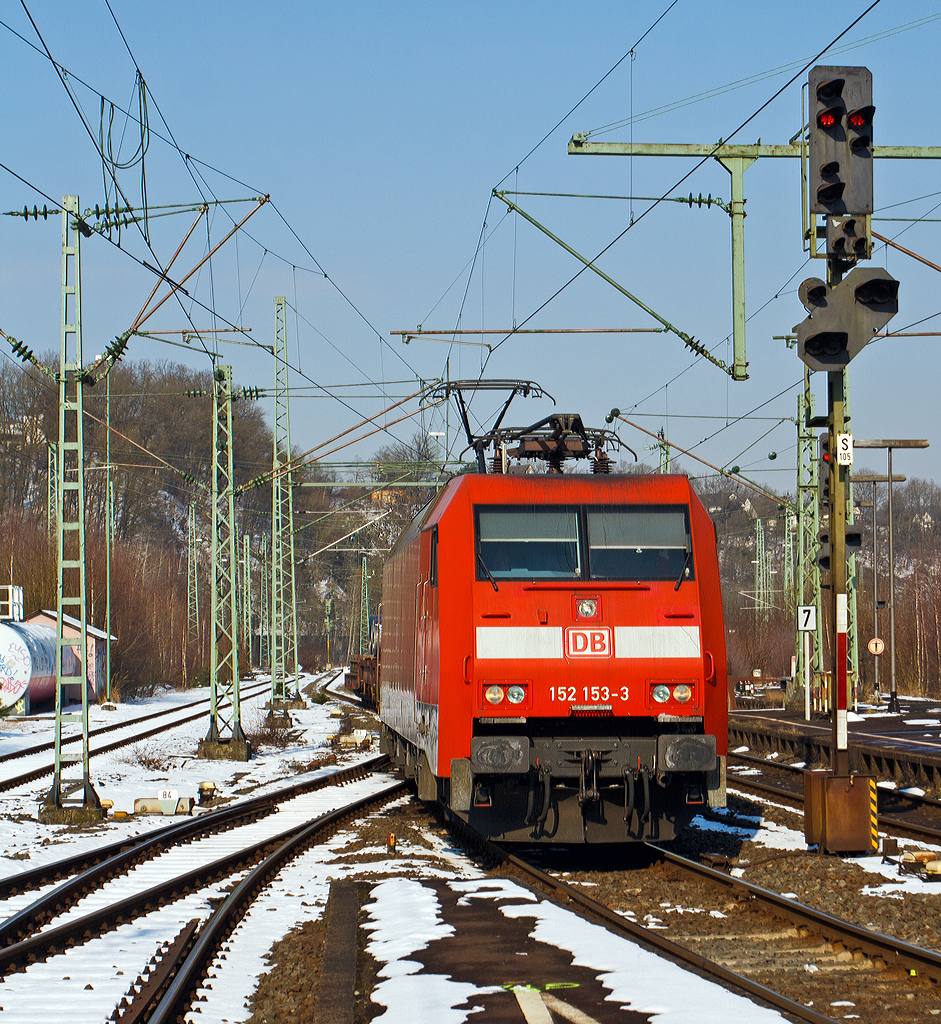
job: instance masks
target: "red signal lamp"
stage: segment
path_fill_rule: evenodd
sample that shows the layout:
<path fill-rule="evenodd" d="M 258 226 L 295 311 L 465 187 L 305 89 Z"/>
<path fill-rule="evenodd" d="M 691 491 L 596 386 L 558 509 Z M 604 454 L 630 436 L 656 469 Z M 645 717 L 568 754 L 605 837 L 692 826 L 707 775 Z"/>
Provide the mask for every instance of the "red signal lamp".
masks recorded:
<path fill-rule="evenodd" d="M 833 129 L 839 125 L 842 117 L 842 108 L 836 107 L 832 107 L 819 112 L 816 119 L 818 126 L 825 129 Z"/>
<path fill-rule="evenodd" d="M 875 109 L 874 105 L 866 105 L 850 112 L 848 116 L 848 122 L 851 127 L 858 130 L 871 125 Z"/>

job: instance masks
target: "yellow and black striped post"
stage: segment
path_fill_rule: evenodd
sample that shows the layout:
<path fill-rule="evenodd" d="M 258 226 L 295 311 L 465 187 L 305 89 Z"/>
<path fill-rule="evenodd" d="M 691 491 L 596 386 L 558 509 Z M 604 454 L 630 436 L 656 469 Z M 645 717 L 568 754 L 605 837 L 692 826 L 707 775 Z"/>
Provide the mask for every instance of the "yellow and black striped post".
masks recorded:
<path fill-rule="evenodd" d="M 879 846 L 878 814 L 877 803 L 877 786 L 875 778 L 870 778 L 869 782 L 870 786 L 870 846 L 874 852 L 878 852 Z"/>

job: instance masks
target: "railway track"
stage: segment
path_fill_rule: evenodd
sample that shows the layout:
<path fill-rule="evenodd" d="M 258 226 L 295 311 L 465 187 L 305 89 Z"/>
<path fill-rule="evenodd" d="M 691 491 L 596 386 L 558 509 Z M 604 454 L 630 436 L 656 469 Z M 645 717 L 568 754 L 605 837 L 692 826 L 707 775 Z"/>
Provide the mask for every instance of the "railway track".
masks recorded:
<path fill-rule="evenodd" d="M 730 875 L 654 847 L 658 860 L 652 869 L 659 874 L 659 891 L 671 892 L 671 902 L 659 904 L 659 916 L 647 913 L 644 925 L 631 908 L 631 895 L 616 901 L 594 900 L 582 887 L 597 885 L 572 871 L 570 879 L 563 879 L 500 847 L 487 849 L 492 863 L 559 902 L 605 924 L 611 931 L 631 938 L 798 1019 L 819 1024 L 829 1024 L 835 1019 L 823 1011 L 834 1003 L 852 1007 L 852 1016 L 877 1024 L 935 1020 L 941 1005 L 937 984 L 941 979 L 941 955 L 857 926 Z M 628 894 L 631 882 L 644 888 L 643 873 L 624 880 Z"/>
<path fill-rule="evenodd" d="M 186 708 L 175 708 L 151 713 L 131 720 L 94 729 L 89 732 L 89 738 L 123 732 L 127 734 L 111 742 L 97 745 L 89 750 L 90 757 L 107 753 L 152 737 L 207 716 L 210 702 L 208 697 Z M 0 767 L 0 792 L 13 790 L 52 773 L 54 769 L 54 761 L 44 762 L 18 774 L 4 775 Z M 38 757 L 54 749 L 54 742 L 50 741 L 8 752 L 0 757 L 0 766 L 27 758 Z M 256 688 L 246 689 L 242 699 L 249 699 L 260 696 L 270 690 L 270 684 L 263 684 Z M 63 744 L 81 742 L 82 738 L 81 733 L 63 739 Z M 141 729 L 140 725 L 162 719 L 160 724 Z M 197 712 L 191 709 L 197 705 L 201 707 Z"/>
<path fill-rule="evenodd" d="M 329 693 L 329 696 L 352 706 L 369 714 L 374 714 L 374 709 L 365 707 L 359 697 L 348 692 L 343 693 L 336 689 L 328 690 L 330 686 L 343 676 L 343 670 L 342 669 L 329 679 L 325 680 L 319 688 L 323 693 Z"/>
<path fill-rule="evenodd" d="M 158 946 L 156 973 L 140 961 L 140 976 L 129 989 L 124 981 L 121 1021 L 142 1020 L 166 991 L 172 990 L 167 1016 L 148 1019 L 175 1019 L 189 1008 L 201 979 L 226 937 L 268 879 L 313 842 L 321 842 L 341 821 L 401 795 L 405 785 L 380 774 L 387 762 L 379 756 L 353 767 L 308 780 L 274 794 L 205 814 L 199 818 L 128 842 L 128 848 L 41 893 L 2 922 L 0 968 L 4 976 L 4 1002 L 27 1008 L 31 999 L 41 1003 L 44 978 L 86 972 L 96 979 L 94 964 L 117 955 L 114 947 L 137 943 L 133 934 L 146 934 L 148 955 Z M 127 962 L 126 949 L 121 948 L 122 966 Z"/>
<path fill-rule="evenodd" d="M 878 809 L 878 823 L 881 830 L 931 843 L 941 843 L 941 801 L 925 795 L 877 787 Z M 760 769 L 763 773 L 780 781 L 774 782 L 734 773 L 729 773 L 729 783 L 748 791 L 788 803 L 797 808 L 803 808 L 803 768 L 744 753 L 729 753 L 730 764 L 734 761 Z"/>
<path fill-rule="evenodd" d="M 592 883 L 575 876 L 565 880 L 504 851 L 491 852 L 492 862 L 553 899 L 604 923 L 610 929 L 660 951 L 733 988 L 781 1010 L 790 1017 L 824 1024 L 847 1015 L 841 1010 L 834 1019 L 826 1012 L 834 1001 L 852 1008 L 851 1016 L 883 1024 L 934 1019 L 941 1006 L 936 985 L 941 979 L 941 955 L 856 926 L 730 875 L 659 850 L 653 871 L 672 896 L 658 916 L 669 921 L 668 932 L 654 915 L 631 910 L 632 900 L 594 899 L 583 890 Z M 344 819 L 369 812 L 370 800 L 395 799 L 404 789 L 389 782 L 389 788 L 310 816 L 313 820 L 242 844 L 242 861 L 227 866 L 201 853 L 197 867 L 166 880 L 166 893 L 150 885 L 140 913 L 153 914 L 161 902 L 172 909 L 181 898 L 207 898 L 206 879 L 215 875 L 214 890 L 229 887 L 210 916 L 174 917 L 176 927 L 162 935 L 155 960 L 131 986 L 116 1018 L 128 1023 L 179 1020 L 211 993 L 213 973 L 237 924 L 269 882 L 301 846 L 319 842 Z M 96 851 L 98 864 L 65 868 L 65 861 L 19 878 L 35 887 L 50 886 L 51 874 L 62 867 L 67 882 L 27 903 L 21 889 L 18 921 L 0 924 L 0 959 L 5 971 L 35 971 L 39 963 L 28 966 L 41 949 L 77 943 L 72 958 L 92 941 L 95 932 L 117 934 L 135 926 L 134 906 L 117 900 L 98 909 L 102 928 L 80 908 L 127 864 L 156 860 L 148 846 L 194 846 L 207 838 L 201 830 L 209 818 L 230 833 L 239 833 L 273 814 L 264 804 L 271 796 L 254 799 L 138 838 L 115 843 L 107 858 Z M 73 935 L 59 933 L 61 917 L 41 908 L 57 903 L 75 918 Z M 773 798 L 798 803 L 798 788 L 763 784 Z M 12 910 L 14 892 L 0 883 L 0 896 Z M 772 769 L 797 779 L 797 773 L 771 762 Z M 633 882 L 646 887 L 648 878 L 633 876 Z M 27 921 L 25 940 L 15 933 Z M 736 777 L 735 785 L 754 782 Z"/>
<path fill-rule="evenodd" d="M 860 728 L 851 730 L 849 753 L 851 770 L 894 782 L 902 786 L 918 786 L 929 791 L 941 791 L 941 741 L 915 732 L 892 731 L 885 734 Z M 831 763 L 832 728 L 828 722 L 798 722 L 758 714 L 732 713 L 729 720 L 729 743 L 731 750 L 742 745 L 757 753 L 777 753 L 787 761 L 799 761 L 814 767 L 828 767 Z"/>
<path fill-rule="evenodd" d="M 208 696 L 190 704 L 187 708 L 164 709 L 121 722 L 115 723 L 89 730 L 89 738 L 105 734 L 120 729 L 138 726 L 146 722 L 186 711 L 201 705 L 208 705 L 211 700 Z M 39 744 L 35 744 L 0 754 L 0 764 L 35 754 L 41 753 L 54 749 L 54 740 Z M 77 734 L 63 737 L 63 745 L 81 741 L 81 732 Z M 270 687 L 263 686 L 252 690 L 246 690 L 245 697 L 257 696 Z"/>

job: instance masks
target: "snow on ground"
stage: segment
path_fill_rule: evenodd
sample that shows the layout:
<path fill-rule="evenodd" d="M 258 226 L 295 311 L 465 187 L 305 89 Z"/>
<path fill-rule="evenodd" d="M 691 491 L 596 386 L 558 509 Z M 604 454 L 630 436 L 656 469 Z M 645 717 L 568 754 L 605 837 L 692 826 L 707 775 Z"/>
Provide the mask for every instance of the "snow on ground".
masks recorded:
<path fill-rule="evenodd" d="M 43 1008 L 48 1010 L 51 987 L 57 1000 L 68 1001 L 71 1024 L 95 1024 L 108 1018 L 123 995 L 153 955 L 159 942 L 174 935 L 190 920 L 207 918 L 219 894 L 215 885 L 192 894 L 109 933 L 89 947 L 79 947 L 0 980 L 0 1000 L 4 1021 L 28 1023 L 44 1019 Z M 224 961 L 217 962 L 207 979 L 212 987 L 205 993 L 212 1001 L 195 1020 L 242 1021 L 248 1017 L 246 1006 L 259 974 L 267 968 L 265 955 L 274 943 L 302 921 L 320 918 L 329 892 L 330 881 L 356 869 L 332 863 L 350 837 L 348 833 L 312 849 L 285 868 L 271 888 L 265 891 L 226 943 L 229 950 Z M 379 774 L 350 784 L 340 789 L 324 789 L 302 798 L 311 808 L 311 818 L 389 785 L 392 780 Z M 401 858 L 396 858 L 398 868 L 421 870 L 407 846 Z M 454 872 L 458 871 L 457 859 L 453 856 Z M 244 877 L 244 872 L 233 876 L 236 881 Z"/>
<path fill-rule="evenodd" d="M 411 956 L 425 949 L 430 942 L 453 934 L 453 927 L 442 922 L 436 893 L 416 881 L 404 878 L 393 878 L 381 883 L 372 890 L 373 902 L 366 907 L 370 920 L 363 927 L 373 934 L 366 950 L 382 965 L 378 972 L 379 981 L 372 993 L 372 1001 L 387 1008 L 380 1018 L 386 1024 L 413 1024 L 418 1019 L 449 1024 L 460 1024 L 468 1019 L 468 1011 L 455 1009 L 473 996 L 501 991 L 495 987 L 482 988 L 469 983 L 455 982 L 449 976 L 417 973 L 422 967 L 420 959 L 412 960 Z M 421 1007 L 421 1017 L 416 1017 L 417 1007 Z"/>
<path fill-rule="evenodd" d="M 715 820 L 724 816 L 723 812 L 713 811 L 712 817 L 696 816 L 691 824 L 700 830 L 730 833 L 768 849 L 785 850 L 804 850 L 808 848 L 802 831 L 798 831 L 757 816 L 734 815 L 734 823 Z M 941 883 L 925 881 L 917 875 L 907 874 L 901 876 L 895 863 L 883 863 L 881 853 L 868 856 L 853 857 L 851 861 L 873 876 L 872 882 L 861 889 L 862 894 L 876 896 L 902 896 L 916 893 L 938 895 L 941 891 Z M 941 859 L 941 847 L 919 842 L 915 848 L 936 851 Z M 769 803 L 768 806 L 786 810 L 794 810 L 784 805 Z M 744 869 L 733 869 L 732 874 L 741 878 L 744 874 Z M 736 794 L 745 797 L 749 795 L 741 792 Z M 728 793 L 736 793 L 731 787 Z M 754 824 L 743 825 L 742 821 Z"/>
<path fill-rule="evenodd" d="M 388 857 L 386 848 L 365 848 L 356 852 L 361 862 L 354 864 L 337 861 L 354 835 L 344 830 L 324 844 L 313 848 L 283 870 L 274 884 L 261 895 L 227 942 L 229 950 L 224 961 L 217 961 L 210 973 L 211 991 L 211 1011 L 215 1019 L 228 1022 L 244 1021 L 249 1016 L 247 1006 L 258 976 L 268 970 L 267 954 L 273 944 L 299 924 L 320 918 L 326 905 L 331 881 L 405 873 L 426 877 L 480 879 L 483 874 L 445 839 L 432 834 L 426 837 L 432 845 L 430 850 L 401 840 L 394 857 Z M 205 1021 L 207 1009 L 204 1003 L 200 1015 L 189 1015 L 187 1019 L 196 1022 Z M 415 1004 L 407 1004 L 409 1024 L 416 1022 Z M 371 860 L 375 854 L 386 855 L 382 860 Z M 444 1018 L 429 1016 L 424 1019 L 437 1021 Z"/>
<path fill-rule="evenodd" d="M 113 811 L 132 813 L 135 798 L 156 796 L 160 790 L 175 790 L 180 797 L 197 797 L 199 782 L 210 781 L 217 786 L 217 795 L 224 798 L 262 794 L 292 782 L 301 766 L 326 753 L 330 738 L 337 730 L 337 723 L 328 706 L 312 704 L 305 710 L 292 712 L 300 736 L 284 751 L 264 747 L 249 763 L 199 760 L 196 746 L 207 732 L 207 718 L 182 725 L 168 733 L 141 740 L 110 753 L 94 756 L 90 762 L 92 780 L 99 798 L 113 800 Z M 35 819 L 38 805 L 48 791 L 50 776 L 0 795 L 0 878 L 65 856 L 59 846 L 68 843 L 68 853 L 170 824 L 175 819 L 161 816 L 111 817 L 96 828 L 79 832 L 39 824 Z M 131 720 L 156 711 L 193 706 L 208 697 L 207 688 L 160 693 L 149 700 L 116 706 L 116 711 L 104 711 L 96 704 L 89 708 L 90 728 Z M 0 752 L 53 739 L 54 715 L 23 721 L 0 720 Z M 262 729 L 269 692 L 265 690 L 257 696 L 242 700 L 242 725 L 248 733 Z M 309 676 L 301 680 L 304 687 L 315 677 Z"/>
<path fill-rule="evenodd" d="M 196 747 L 207 731 L 207 718 L 179 726 L 171 732 L 148 738 L 90 759 L 91 777 L 99 798 L 113 800 L 113 811 L 131 814 L 136 797 L 156 797 L 160 790 L 174 789 L 180 797 L 197 797 L 199 782 L 213 781 L 221 798 L 260 795 L 292 783 L 302 767 L 329 752 L 329 739 L 338 729 L 330 706 L 310 703 L 307 709 L 293 712 L 299 736 L 283 751 L 264 746 L 250 762 L 199 760 Z M 93 828 L 79 830 L 40 824 L 36 818 L 38 806 L 48 792 L 51 775 L 0 795 L 0 877 L 5 877 L 98 845 L 147 832 L 173 823 L 177 818 L 157 816 L 110 817 Z M 104 711 L 98 704 L 89 707 L 90 729 L 114 722 L 124 722 L 161 710 L 192 707 L 210 695 L 205 687 L 181 691 L 167 691 L 144 701 L 116 705 L 115 711 Z M 24 720 L 0 719 L 0 753 L 53 739 L 54 714 Z M 262 729 L 269 692 L 266 688 L 259 695 L 242 700 L 242 724 L 248 733 Z M 367 753 L 341 757 L 345 765 L 376 753 L 375 749 Z M 302 677 L 302 688 L 316 677 Z M 243 680 L 244 689 L 255 688 Z"/>
<path fill-rule="evenodd" d="M 504 917 L 532 919 L 531 938 L 571 953 L 575 964 L 598 973 L 600 983 L 610 991 L 607 999 L 623 1008 L 650 1015 L 654 1024 L 683 1024 L 694 1019 L 699 1024 L 724 1024 L 731 1019 L 763 1024 L 785 1020 L 778 1012 L 760 1007 L 746 998 L 732 993 L 639 946 L 536 896 L 509 880 L 487 879 L 456 880 L 448 883 L 454 891 L 464 893 L 462 903 L 473 899 L 496 901 Z M 371 891 L 375 902 L 365 906 L 370 920 L 364 927 L 373 933 L 367 949 L 382 965 L 373 999 L 388 1009 L 376 1020 L 388 1024 L 413 1024 L 418 1019 L 453 1024 L 471 1020 L 473 1011 L 457 1008 L 469 998 L 501 991 L 497 988 L 455 982 L 448 976 L 419 973 L 421 952 L 429 943 L 450 933 L 450 927 L 441 921 L 436 894 L 414 879 L 394 878 L 382 882 Z M 516 1016 L 507 1003 L 508 1015 Z M 423 1009 L 417 1018 L 416 1007 Z"/>
<path fill-rule="evenodd" d="M 441 837 L 432 837 L 432 850 L 401 843 L 394 859 L 382 848 L 363 850 L 361 863 L 351 864 L 341 858 L 350 833 L 343 832 L 294 861 L 256 902 L 229 942 L 230 953 L 211 970 L 212 1017 L 226 1021 L 244 1021 L 249 1014 L 246 1006 L 272 944 L 300 923 L 321 917 L 333 879 L 390 874 L 444 878 L 467 899 L 506 899 L 513 882 L 496 887 Z M 180 796 L 196 796 L 199 782 L 214 781 L 222 798 L 255 795 L 288 785 L 308 763 L 324 756 L 337 729 L 336 704 L 309 704 L 308 709 L 292 712 L 299 737 L 284 751 L 263 748 L 249 763 L 198 760 L 195 748 L 206 732 L 206 719 L 92 759 L 92 780 L 100 797 L 114 800 L 114 810 L 131 812 L 135 797 L 155 797 L 160 789 L 175 789 Z M 576 963 L 600 971 L 613 1003 L 652 1015 L 657 1024 L 692 1019 L 705 1022 L 735 1019 L 778 1021 L 780 1016 L 704 982 L 671 964 L 527 893 L 523 904 L 514 892 L 512 904 L 499 907 L 506 916 L 532 918 L 533 937 L 571 951 Z M 415 1006 L 434 1007 L 433 1020 L 451 1023 L 469 1019 L 469 1011 L 455 1010 L 474 990 L 450 980 L 415 974 L 419 966 L 411 958 L 442 929 L 434 895 L 413 878 L 396 877 L 381 882 L 374 891 L 377 902 L 370 906 L 370 950 L 383 964 L 375 999 L 386 1006 L 382 1024 L 415 1021 Z M 40 1006 L 68 1002 L 74 1022 L 105 1019 L 168 929 L 162 922 L 168 913 L 181 921 L 207 913 L 207 893 L 198 893 L 149 917 L 143 926 L 128 925 L 111 934 L 93 980 L 69 971 L 32 968 L 48 982 L 37 1003 L 23 1002 L 23 1020 L 41 1019 Z M 177 819 L 159 816 L 113 818 L 85 831 L 38 824 L 34 814 L 50 782 L 45 778 L 0 796 L 0 878 L 55 860 L 79 850 L 165 826 Z M 805 849 L 802 833 L 760 818 L 723 821 L 715 816 L 695 818 L 695 828 L 730 831 L 768 849 Z M 91 728 L 167 708 L 186 708 L 209 695 L 207 689 L 162 693 L 149 700 L 106 711 L 97 705 L 90 708 Z M 866 894 L 898 898 L 909 892 L 938 892 L 938 887 L 915 876 L 898 876 L 896 868 L 873 855 L 856 861 L 874 876 Z M 24 721 L 0 720 L 0 753 L 53 738 L 53 716 L 43 716 Z M 243 701 L 243 721 L 248 732 L 261 728 L 268 693 Z M 11 990 L 0 998 L 5 1018 L 15 1019 Z M 375 749 L 364 754 L 340 756 L 344 765 L 375 753 Z M 13 912 L 8 900 L 0 906 L 0 915 Z M 12 975 L 7 985 L 25 984 Z M 329 688 L 342 687 L 342 677 Z"/>

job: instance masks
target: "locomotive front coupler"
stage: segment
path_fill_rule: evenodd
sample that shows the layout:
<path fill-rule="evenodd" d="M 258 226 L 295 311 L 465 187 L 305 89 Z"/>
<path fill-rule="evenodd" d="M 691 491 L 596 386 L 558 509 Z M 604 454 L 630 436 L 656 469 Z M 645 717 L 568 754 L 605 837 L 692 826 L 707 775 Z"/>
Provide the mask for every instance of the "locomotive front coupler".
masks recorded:
<path fill-rule="evenodd" d="M 578 801 L 580 807 L 584 809 L 587 804 L 596 803 L 601 797 L 599 786 L 599 763 L 602 759 L 602 755 L 596 751 L 588 750 L 582 750 L 580 754 L 581 770 Z"/>

